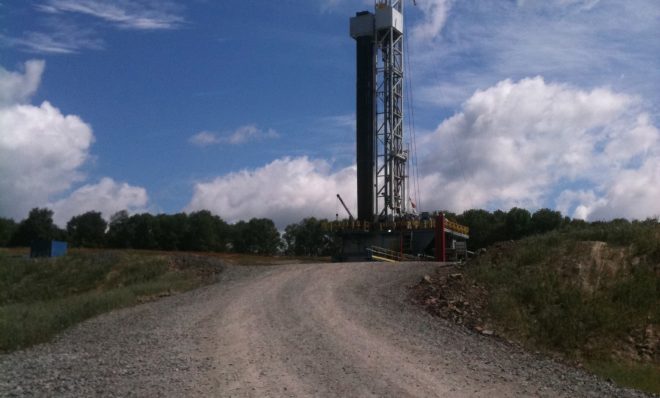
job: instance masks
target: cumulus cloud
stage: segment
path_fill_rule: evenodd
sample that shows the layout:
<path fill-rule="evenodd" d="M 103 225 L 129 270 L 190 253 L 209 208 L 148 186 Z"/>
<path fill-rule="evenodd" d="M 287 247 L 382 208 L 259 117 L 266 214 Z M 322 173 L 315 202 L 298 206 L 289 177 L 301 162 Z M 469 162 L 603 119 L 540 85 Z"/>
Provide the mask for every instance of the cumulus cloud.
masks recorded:
<path fill-rule="evenodd" d="M 426 210 L 445 209 L 459 212 L 471 208 L 552 207 L 575 217 L 589 219 L 608 219 L 617 217 L 642 218 L 660 214 L 660 132 L 652 123 L 639 98 L 604 88 L 585 90 L 566 84 L 548 83 L 541 76 L 517 81 L 505 80 L 487 89 L 475 92 L 463 105 L 460 112 L 442 122 L 435 131 L 419 138 L 422 205 Z M 228 174 L 195 185 L 193 197 L 185 210 L 209 209 L 232 222 L 253 217 L 273 218 L 280 228 L 308 216 L 331 217 L 339 210 L 334 193 L 341 193 L 351 208 L 355 207 L 355 165 L 335 172 L 326 161 L 289 157 L 276 160 L 260 168 Z"/>
<path fill-rule="evenodd" d="M 263 130 L 252 124 L 248 125 L 242 126 L 230 133 L 222 135 L 213 132 L 205 131 L 200 132 L 190 137 L 189 142 L 192 144 L 199 146 L 206 146 L 225 143 L 232 145 L 240 145 L 248 142 L 259 141 L 266 139 L 271 139 L 278 138 L 279 134 L 272 129 Z"/>
<path fill-rule="evenodd" d="M 0 213 L 18 218 L 24 216 L 31 207 L 45 203 L 50 195 L 59 193 L 70 188 L 73 183 L 82 180 L 82 175 L 79 169 L 88 157 L 88 150 L 93 140 L 92 129 L 76 115 L 63 115 L 59 110 L 46 101 L 39 106 L 18 104 L 0 107 L 0 193 Z"/>
<path fill-rule="evenodd" d="M 660 153 L 653 156 L 646 158 L 639 168 L 625 168 L 614 172 L 608 182 L 594 189 L 577 191 L 567 190 L 562 192 L 558 199 L 558 209 L 569 214 L 573 207 L 572 217 L 593 220 L 606 220 L 622 217 L 632 219 L 660 218 L 660 206 L 657 201 L 660 196 Z"/>
<path fill-rule="evenodd" d="M 565 190 L 559 195 L 556 201 L 556 209 L 566 215 L 570 215 L 575 218 L 579 219 L 586 220 L 591 212 L 593 207 L 597 206 L 601 207 L 607 204 L 607 200 L 596 195 L 596 193 L 592 190 L 586 190 L 581 189 L 577 190 Z"/>
<path fill-rule="evenodd" d="M 25 68 L 24 73 L 7 71 L 0 66 L 0 106 L 3 107 L 10 105 L 24 102 L 32 96 L 36 91 L 40 83 L 42 74 L 45 66 L 44 61 L 32 60 L 25 63 Z"/>
<path fill-rule="evenodd" d="M 192 211 L 207 209 L 231 222 L 254 217 L 264 217 L 273 219 L 278 228 L 283 228 L 290 223 L 296 222 L 305 217 L 311 216 L 333 218 L 338 209 L 336 194 L 340 193 L 349 207 L 355 208 L 356 198 L 356 167 L 349 167 L 333 172 L 329 163 L 322 160 L 312 160 L 305 157 L 290 158 L 286 157 L 274 161 L 260 168 L 227 174 L 206 182 L 200 182 L 195 185 L 193 196 L 185 211 Z"/>
<path fill-rule="evenodd" d="M 421 169 L 424 204 L 458 211 L 478 207 L 523 207 L 557 206 L 567 213 L 586 218 L 639 217 L 660 213 L 660 202 L 652 199 L 657 185 L 660 148 L 660 133 L 640 107 L 639 99 L 604 88 L 582 90 L 569 85 L 547 83 L 540 76 L 517 81 L 505 80 L 486 90 L 478 91 L 463 104 L 461 111 L 443 122 L 436 131 L 422 138 Z"/>
<path fill-rule="evenodd" d="M 620 217 L 624 217 L 632 219 L 660 218 L 660 206 L 659 202 L 660 194 L 660 157 L 648 158 L 639 168 L 621 170 L 613 176 L 611 184 L 604 188 L 604 200 L 583 204 L 586 218 L 597 220 L 605 220 Z"/>
<path fill-rule="evenodd" d="M 98 211 L 102 213 L 103 217 L 107 220 L 116 212 L 122 210 L 127 210 L 130 212 L 138 212 L 145 211 L 148 201 L 148 196 L 146 191 L 143 187 L 132 186 L 126 183 L 119 183 L 110 178 L 104 177 L 96 184 L 91 184 L 85 185 L 77 189 L 67 197 L 54 202 L 48 205 L 54 212 L 54 222 L 60 226 L 64 227 L 71 217 L 82 214 L 88 211 Z"/>
<path fill-rule="evenodd" d="M 49 205 L 50 198 L 63 195 L 86 178 L 82 170 L 89 156 L 89 151 L 94 139 L 92 128 L 77 115 L 65 115 L 48 101 L 35 105 L 25 103 L 37 89 L 44 69 L 44 61 L 27 61 L 24 72 L 9 72 L 0 66 L 0 86 L 2 95 L 0 105 L 0 216 L 22 219 L 32 207 Z M 112 208 L 106 200 L 109 196 L 120 205 L 141 206 L 143 197 L 136 193 L 140 188 L 124 186 L 112 190 L 112 180 L 103 179 L 98 185 L 82 187 L 70 196 L 53 204 L 62 214 L 56 211 L 55 218 L 59 219 L 75 209 L 97 208 L 103 210 Z"/>

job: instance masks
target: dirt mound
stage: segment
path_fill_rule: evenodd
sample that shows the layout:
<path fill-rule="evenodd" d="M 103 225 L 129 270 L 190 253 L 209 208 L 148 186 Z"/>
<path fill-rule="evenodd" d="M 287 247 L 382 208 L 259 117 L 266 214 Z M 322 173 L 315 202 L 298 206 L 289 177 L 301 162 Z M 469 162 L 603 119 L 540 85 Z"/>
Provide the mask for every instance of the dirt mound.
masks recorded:
<path fill-rule="evenodd" d="M 414 302 L 424 307 L 428 312 L 467 327 L 485 335 L 491 335 L 495 333 L 489 323 L 486 314 L 485 308 L 488 304 L 488 293 L 485 288 L 469 281 L 464 274 L 464 269 L 458 265 L 439 269 L 434 275 L 425 275 L 417 285 L 413 286 L 411 295 Z"/>
<path fill-rule="evenodd" d="M 221 259 L 209 256 L 182 253 L 169 256 L 169 265 L 170 269 L 180 271 L 192 271 L 199 277 L 206 279 L 210 279 L 214 278 L 224 270 L 226 266 Z"/>
<path fill-rule="evenodd" d="M 540 256 L 533 265 L 531 261 L 522 258 L 526 255 L 524 251 L 530 252 L 529 247 L 521 249 L 521 242 L 506 241 L 478 251 L 476 258 L 465 264 L 441 268 L 435 273 L 423 277 L 411 290 L 411 299 L 431 313 L 485 335 L 499 335 L 507 339 L 518 340 L 522 336 L 511 332 L 510 326 L 494 317 L 489 306 L 496 293 L 485 285 L 477 282 L 473 270 L 479 266 L 493 270 L 509 267 L 512 262 L 525 262 L 518 270 L 522 272 L 549 272 L 557 276 L 556 280 L 548 278 L 549 283 L 558 283 L 580 291 L 581 300 L 587 300 L 591 297 L 603 296 L 603 292 L 621 291 L 607 296 L 617 301 L 616 294 L 636 294 L 635 289 L 625 290 L 621 289 L 621 280 L 633 278 L 634 268 L 648 260 L 643 256 L 635 256 L 632 248 L 614 246 L 598 241 L 586 241 L 559 244 L 551 249 L 552 256 Z M 615 336 L 608 337 L 608 354 L 612 359 L 641 363 L 660 364 L 660 325 L 656 324 L 650 316 L 641 322 L 630 325 Z M 603 341 L 602 336 L 595 334 L 586 339 L 584 345 L 576 349 L 577 357 L 582 353 L 602 352 Z M 533 305 L 564 309 L 555 302 L 537 303 Z M 608 321 L 623 322 L 626 318 L 622 312 L 620 320 L 615 319 Z M 511 273 L 510 278 L 516 278 L 522 274 Z M 534 336 L 528 336 L 529 341 L 534 345 Z M 510 284 L 504 280 L 498 288 Z M 512 286 L 515 281 L 508 279 Z M 539 307 L 537 311 L 545 310 Z"/>

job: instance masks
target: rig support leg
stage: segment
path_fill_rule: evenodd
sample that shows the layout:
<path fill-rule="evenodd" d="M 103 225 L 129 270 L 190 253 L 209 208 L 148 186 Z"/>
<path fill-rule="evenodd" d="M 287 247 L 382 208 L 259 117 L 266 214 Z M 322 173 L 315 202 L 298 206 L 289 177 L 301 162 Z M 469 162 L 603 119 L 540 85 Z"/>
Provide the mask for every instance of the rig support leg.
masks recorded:
<path fill-rule="evenodd" d="M 435 229 L 435 249 L 436 261 L 442 262 L 446 262 L 446 247 L 445 224 L 445 220 L 444 213 L 440 213 L 436 218 Z"/>

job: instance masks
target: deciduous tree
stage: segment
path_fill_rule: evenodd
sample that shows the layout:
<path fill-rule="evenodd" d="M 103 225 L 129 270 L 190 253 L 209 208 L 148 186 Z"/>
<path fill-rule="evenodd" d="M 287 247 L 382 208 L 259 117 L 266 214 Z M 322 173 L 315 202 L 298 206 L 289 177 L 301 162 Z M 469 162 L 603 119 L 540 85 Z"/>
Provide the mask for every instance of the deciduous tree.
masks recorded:
<path fill-rule="evenodd" d="M 0 218 L 0 246 L 7 246 L 16 230 L 17 226 L 16 222 L 12 219 L 6 218 Z"/>
<path fill-rule="evenodd" d="M 33 208 L 26 219 L 19 224 L 11 240 L 10 245 L 15 246 L 29 246 L 32 241 L 39 240 L 66 239 L 66 233 L 55 225 L 52 218 L 53 214 L 52 210 L 45 208 Z"/>
<path fill-rule="evenodd" d="M 532 232 L 538 234 L 548 232 L 557 229 L 562 225 L 564 221 L 561 212 L 551 210 L 547 208 L 543 208 L 538 210 L 534 212 L 531 218 L 531 226 Z"/>
<path fill-rule="evenodd" d="M 248 222 L 240 221 L 233 226 L 232 241 L 232 245 L 235 252 L 265 255 L 271 255 L 277 253 L 283 244 L 279 233 L 272 220 L 264 218 L 253 218 Z"/>
<path fill-rule="evenodd" d="M 115 248 L 131 248 L 135 237 L 135 231 L 133 226 L 130 222 L 128 213 L 125 209 L 112 215 L 110 219 L 108 232 L 107 233 L 107 241 L 109 246 Z"/>
<path fill-rule="evenodd" d="M 74 246 L 96 248 L 104 246 L 105 242 L 105 234 L 108 223 L 103 218 L 100 212 L 90 211 L 81 215 L 75 216 L 67 223 L 67 230 L 69 242 Z"/>
<path fill-rule="evenodd" d="M 330 255 L 333 248 L 333 241 L 332 237 L 328 232 L 323 230 L 322 225 L 325 220 L 318 220 L 314 217 L 306 218 L 295 224 L 288 225 L 285 229 L 283 237 L 286 247 L 286 253 L 291 255 L 318 256 Z"/>
<path fill-rule="evenodd" d="M 507 238 L 512 239 L 519 239 L 528 235 L 531 229 L 531 215 L 529 211 L 525 209 L 515 207 L 510 209 L 506 216 L 505 226 Z"/>

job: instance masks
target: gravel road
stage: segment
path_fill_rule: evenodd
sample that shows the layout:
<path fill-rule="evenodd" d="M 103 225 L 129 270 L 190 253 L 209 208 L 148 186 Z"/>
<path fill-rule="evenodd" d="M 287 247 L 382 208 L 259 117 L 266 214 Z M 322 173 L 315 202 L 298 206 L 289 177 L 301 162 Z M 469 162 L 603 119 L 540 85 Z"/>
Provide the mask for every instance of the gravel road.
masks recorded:
<path fill-rule="evenodd" d="M 586 373 L 528 353 L 497 339 L 476 334 L 432 316 L 409 302 L 407 288 L 438 265 L 417 263 L 411 264 L 348 263 L 250 267 L 228 266 L 217 284 L 153 302 L 99 316 L 67 331 L 51 343 L 0 356 L 0 396 L 228 396 L 243 397 L 316 396 L 529 397 L 642 397 L 642 393 L 619 389 Z"/>

